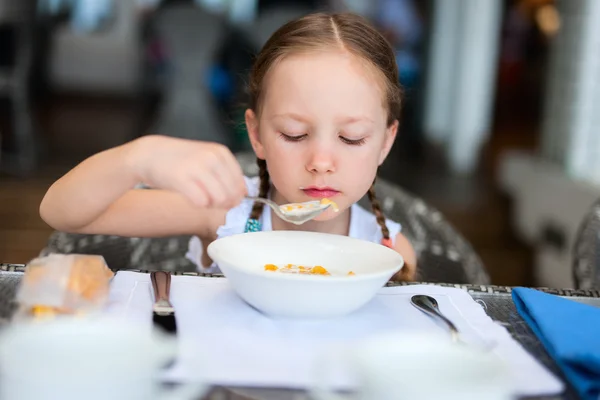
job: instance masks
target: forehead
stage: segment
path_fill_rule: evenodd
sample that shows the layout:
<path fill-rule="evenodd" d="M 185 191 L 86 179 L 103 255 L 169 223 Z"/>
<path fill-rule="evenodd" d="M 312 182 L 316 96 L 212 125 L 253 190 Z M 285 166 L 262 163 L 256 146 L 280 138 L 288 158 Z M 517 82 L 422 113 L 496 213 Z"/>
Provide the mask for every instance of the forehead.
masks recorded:
<path fill-rule="evenodd" d="M 327 52 L 323 51 L 297 54 L 286 57 L 274 66 L 267 75 L 264 84 L 263 113 L 267 116 L 284 112 L 295 112 L 310 116 L 315 119 L 364 115 L 377 122 L 386 118 L 384 89 L 380 78 L 372 66 L 362 59 L 346 52 Z"/>

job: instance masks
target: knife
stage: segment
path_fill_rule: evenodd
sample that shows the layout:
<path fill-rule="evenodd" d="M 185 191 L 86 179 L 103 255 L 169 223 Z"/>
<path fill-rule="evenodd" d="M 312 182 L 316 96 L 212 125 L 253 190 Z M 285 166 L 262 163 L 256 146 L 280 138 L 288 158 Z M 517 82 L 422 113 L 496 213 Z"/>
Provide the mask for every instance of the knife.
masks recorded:
<path fill-rule="evenodd" d="M 150 273 L 154 292 L 153 319 L 153 323 L 163 329 L 168 333 L 175 334 L 177 330 L 175 315 L 175 311 L 169 300 L 170 292 L 171 277 L 170 273 L 162 271 L 154 271 Z"/>

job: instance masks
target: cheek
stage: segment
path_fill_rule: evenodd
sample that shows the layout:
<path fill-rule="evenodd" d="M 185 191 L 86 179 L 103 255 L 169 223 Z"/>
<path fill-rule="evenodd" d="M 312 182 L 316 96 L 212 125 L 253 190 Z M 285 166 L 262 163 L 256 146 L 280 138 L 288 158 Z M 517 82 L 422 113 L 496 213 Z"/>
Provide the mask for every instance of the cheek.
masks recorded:
<path fill-rule="evenodd" d="M 302 152 L 299 145 L 292 143 L 286 143 L 281 140 L 275 140 L 265 145 L 265 155 L 268 163 L 274 167 L 277 166 L 280 171 L 283 169 L 289 170 L 297 166 L 302 157 Z"/>
<path fill-rule="evenodd" d="M 287 142 L 281 138 L 279 133 L 273 131 L 268 131 L 265 133 L 261 134 L 262 141 L 265 151 L 265 155 L 270 159 L 279 160 L 282 156 L 285 157 L 293 155 L 298 148 L 295 143 Z"/>
<path fill-rule="evenodd" d="M 292 151 L 285 143 L 272 143 L 267 147 L 265 149 L 266 157 L 269 173 L 272 181 L 275 186 L 282 190 L 287 186 L 292 183 L 293 177 L 299 175 L 304 166 L 301 152 L 296 149 L 296 151 Z"/>
<path fill-rule="evenodd" d="M 357 151 L 339 151 L 337 154 L 343 166 L 344 170 L 348 169 L 354 171 L 361 171 L 370 173 L 372 171 L 376 171 L 378 167 L 380 151 L 374 146 L 368 148 L 364 144 L 365 148 L 354 149 Z"/>
<path fill-rule="evenodd" d="M 344 155 L 343 174 L 347 179 L 353 181 L 357 192 L 365 193 L 370 187 L 376 176 L 378 168 L 379 154 L 375 151 L 367 151 L 363 152 L 357 152 L 354 154 Z"/>

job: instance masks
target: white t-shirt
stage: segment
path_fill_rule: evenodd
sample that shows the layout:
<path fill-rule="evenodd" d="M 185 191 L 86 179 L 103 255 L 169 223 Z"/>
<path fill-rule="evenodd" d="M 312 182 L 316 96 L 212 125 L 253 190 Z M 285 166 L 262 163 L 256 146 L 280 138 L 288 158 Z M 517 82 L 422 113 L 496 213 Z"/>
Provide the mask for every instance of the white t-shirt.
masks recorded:
<path fill-rule="evenodd" d="M 356 238 L 377 243 L 381 243 L 383 235 L 374 215 L 357 204 L 352 204 L 350 211 L 350 218 L 349 237 Z M 217 238 L 219 238 L 244 233 L 246 224 L 251 212 L 253 202 L 249 201 L 244 201 L 239 205 L 227 212 L 225 224 L 219 227 L 217 231 Z M 196 265 L 198 270 L 202 272 L 213 273 L 219 272 L 218 266 L 214 264 L 209 267 L 202 266 L 201 259 L 203 252 L 203 245 L 200 239 L 196 235 L 190 239 L 188 250 L 186 257 Z M 272 231 L 271 214 L 271 208 L 265 205 L 260 219 L 262 231 Z M 258 196 L 259 188 L 259 177 L 246 178 L 246 184 L 249 196 Z M 397 235 L 401 230 L 401 225 L 391 220 L 386 219 L 386 224 L 393 243 Z"/>

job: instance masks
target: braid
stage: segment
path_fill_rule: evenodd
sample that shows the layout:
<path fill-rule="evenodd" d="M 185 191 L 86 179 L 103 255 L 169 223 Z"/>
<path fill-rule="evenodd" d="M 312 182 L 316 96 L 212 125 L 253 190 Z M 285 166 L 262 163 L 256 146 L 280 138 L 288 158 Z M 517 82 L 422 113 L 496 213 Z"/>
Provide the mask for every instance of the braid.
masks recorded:
<path fill-rule="evenodd" d="M 380 227 L 382 232 L 383 238 L 387 240 L 391 238 L 386 224 L 386 220 L 381 209 L 380 203 L 376 197 L 375 188 L 375 179 L 369 190 L 367 194 L 369 199 L 371 203 L 373 212 L 376 218 L 376 220 Z"/>
<path fill-rule="evenodd" d="M 262 159 L 257 158 L 257 164 L 259 168 L 259 176 L 260 180 L 259 191 L 258 197 L 266 198 L 268 194 L 270 186 L 270 182 L 269 175 L 267 168 L 266 161 Z M 259 219 L 263 209 L 263 204 L 255 201 L 249 218 L 252 219 L 257 220 Z"/>
<path fill-rule="evenodd" d="M 377 222 L 380 226 L 384 240 L 390 240 L 390 234 L 386 224 L 386 220 L 381 209 L 380 203 L 376 197 L 375 188 L 375 179 L 367 194 L 372 206 L 373 211 Z M 391 281 L 415 281 L 416 269 L 415 271 L 416 266 L 414 265 L 405 264 L 405 267 L 403 268 L 391 278 Z"/>

